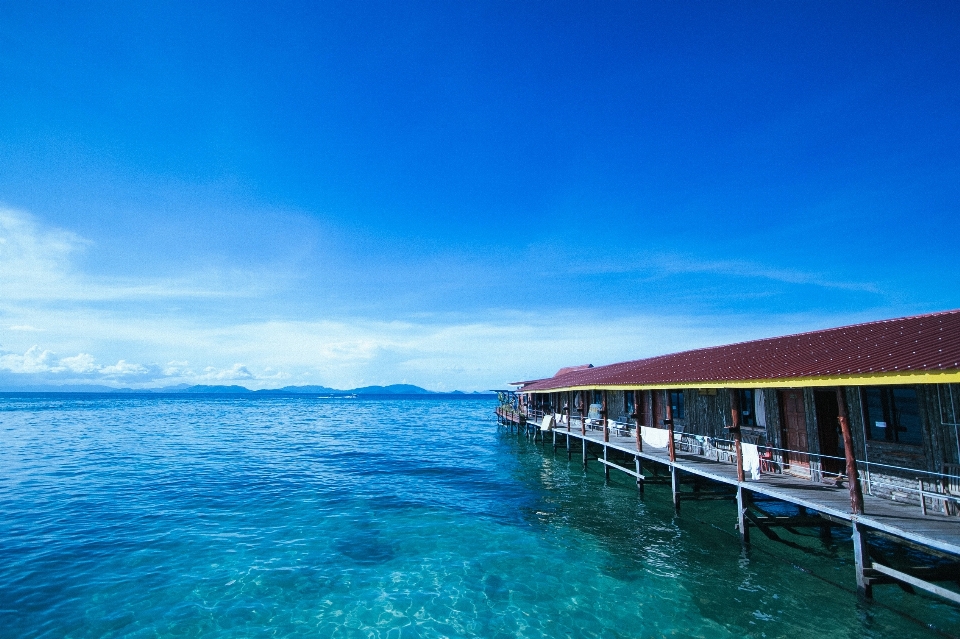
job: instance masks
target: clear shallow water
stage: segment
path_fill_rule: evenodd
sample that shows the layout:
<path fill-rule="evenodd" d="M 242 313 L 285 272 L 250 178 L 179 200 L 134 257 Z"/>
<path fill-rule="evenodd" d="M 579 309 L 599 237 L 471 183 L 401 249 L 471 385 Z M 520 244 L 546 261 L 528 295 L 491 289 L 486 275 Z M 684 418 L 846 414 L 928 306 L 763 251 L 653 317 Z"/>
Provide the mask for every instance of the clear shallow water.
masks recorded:
<path fill-rule="evenodd" d="M 490 400 L 341 400 L 297 398 L 58 396 L 0 396 L 0 637 L 568 637 L 796 637 L 804 631 L 820 637 L 937 637 L 924 623 L 960 635 L 960 616 L 955 608 L 890 587 L 878 588 L 878 604 L 860 605 L 854 595 L 848 540 L 825 545 L 812 535 L 789 537 L 793 547 L 760 539 L 745 553 L 733 535 L 734 507 L 728 502 L 691 502 L 679 518 L 673 517 L 668 488 L 650 486 L 643 501 L 624 475 L 605 487 L 598 467 L 584 473 L 577 460 L 496 429 Z"/>

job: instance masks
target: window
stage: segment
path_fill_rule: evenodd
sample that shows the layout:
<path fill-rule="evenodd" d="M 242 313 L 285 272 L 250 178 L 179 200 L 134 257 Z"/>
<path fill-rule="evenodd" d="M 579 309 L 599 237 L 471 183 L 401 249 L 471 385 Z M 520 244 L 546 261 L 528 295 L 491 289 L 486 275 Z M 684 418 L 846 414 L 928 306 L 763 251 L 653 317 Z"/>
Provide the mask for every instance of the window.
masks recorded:
<path fill-rule="evenodd" d="M 738 389 L 740 419 L 740 423 L 741 427 L 756 427 L 757 425 L 755 410 L 755 391 L 751 389 Z"/>
<path fill-rule="evenodd" d="M 633 414 L 634 402 L 634 392 L 630 390 L 626 390 L 624 393 L 624 414 L 628 417 Z"/>
<path fill-rule="evenodd" d="M 669 391 L 669 399 L 671 407 L 673 419 L 676 420 L 685 418 L 684 411 L 684 392 L 682 391 Z"/>
<path fill-rule="evenodd" d="M 872 440 L 914 445 L 922 445 L 922 436 L 917 396 L 915 389 L 900 387 L 869 387 L 863 389 L 863 410 L 868 438 Z"/>
<path fill-rule="evenodd" d="M 594 392 L 593 390 L 593 399 L 592 404 L 602 404 L 602 398 L 603 396 L 602 391 L 595 390 Z"/>

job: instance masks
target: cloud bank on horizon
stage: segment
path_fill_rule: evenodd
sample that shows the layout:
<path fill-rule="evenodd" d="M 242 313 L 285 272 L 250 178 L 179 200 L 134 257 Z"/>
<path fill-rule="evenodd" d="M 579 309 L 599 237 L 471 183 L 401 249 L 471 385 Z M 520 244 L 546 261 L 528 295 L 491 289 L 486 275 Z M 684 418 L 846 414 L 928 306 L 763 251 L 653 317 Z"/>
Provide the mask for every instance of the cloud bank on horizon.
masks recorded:
<path fill-rule="evenodd" d="M 40 383 L 154 387 L 183 383 L 241 383 L 252 388 L 313 384 L 342 388 L 406 382 L 439 390 L 481 390 L 552 373 L 563 365 L 620 361 L 677 350 L 960 306 L 960 270 L 954 245 L 960 226 L 960 45 L 960 13 L 954 4 L 842 6 L 823 4 L 684 8 L 612 2 L 599 5 L 337 5 L 163 6 L 134 3 L 50 10 L 38 5 L 1 8 L 0 139 L 0 389 Z"/>

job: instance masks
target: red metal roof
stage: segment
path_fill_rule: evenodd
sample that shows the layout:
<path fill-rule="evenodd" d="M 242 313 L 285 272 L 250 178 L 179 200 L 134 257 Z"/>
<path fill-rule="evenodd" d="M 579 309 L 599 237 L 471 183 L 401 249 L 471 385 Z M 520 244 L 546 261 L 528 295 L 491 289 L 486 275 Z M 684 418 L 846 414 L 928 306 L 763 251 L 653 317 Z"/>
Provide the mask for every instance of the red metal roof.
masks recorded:
<path fill-rule="evenodd" d="M 593 368 L 594 366 L 591 364 L 587 364 L 585 365 L 569 366 L 561 368 L 554 376 L 555 377 L 561 376 L 571 372 Z"/>
<path fill-rule="evenodd" d="M 570 372 L 523 386 L 522 391 L 548 390 L 557 388 L 629 385 L 659 385 L 812 378 L 913 372 L 960 371 L 960 309 L 910 317 L 878 321 L 811 332 L 688 351 Z"/>

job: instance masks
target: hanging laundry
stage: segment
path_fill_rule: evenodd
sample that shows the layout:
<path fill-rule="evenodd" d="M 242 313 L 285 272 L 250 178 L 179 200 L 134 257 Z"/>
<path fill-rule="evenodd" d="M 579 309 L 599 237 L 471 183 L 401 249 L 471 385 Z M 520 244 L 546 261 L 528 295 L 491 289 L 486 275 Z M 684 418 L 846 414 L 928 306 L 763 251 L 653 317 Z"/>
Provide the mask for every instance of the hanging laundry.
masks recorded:
<path fill-rule="evenodd" d="M 741 443 L 741 449 L 743 470 L 750 473 L 753 480 L 758 480 L 760 477 L 760 459 L 757 445 L 753 444 Z"/>

